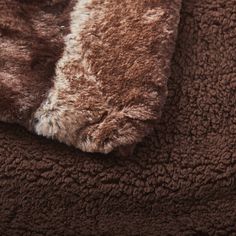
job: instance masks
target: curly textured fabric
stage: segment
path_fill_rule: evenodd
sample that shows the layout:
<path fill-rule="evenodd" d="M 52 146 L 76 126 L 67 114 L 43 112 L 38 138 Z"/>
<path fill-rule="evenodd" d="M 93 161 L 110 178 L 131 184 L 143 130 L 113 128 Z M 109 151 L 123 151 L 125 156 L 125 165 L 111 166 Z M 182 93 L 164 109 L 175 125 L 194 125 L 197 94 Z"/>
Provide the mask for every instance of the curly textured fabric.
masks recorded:
<path fill-rule="evenodd" d="M 168 84 L 169 95 L 161 119 L 154 134 L 137 147 L 133 157 L 120 159 L 111 155 L 86 154 L 58 143 L 35 136 L 19 127 L 6 124 L 0 124 L 0 235 L 34 236 L 75 235 L 87 236 L 134 235 L 154 236 L 163 235 L 236 235 L 236 191 L 235 187 L 236 169 L 236 87 L 235 75 L 236 71 L 235 49 L 236 41 L 235 0 L 219 0 L 215 1 L 197 0 L 183 0 L 178 39 L 172 65 L 172 74 Z"/>
<path fill-rule="evenodd" d="M 170 60 L 173 52 L 178 23 L 181 0 L 168 1 L 158 0 L 121 0 L 81 0 L 67 1 L 63 0 L 51 1 L 28 1 L 4 0 L 0 5 L 0 27 L 2 34 L 0 43 L 1 55 L 3 61 L 0 65 L 0 92 L 1 98 L 0 121 L 16 122 L 23 125 L 41 135 L 55 139 L 88 152 L 97 152 L 108 153 L 121 147 L 122 150 L 139 142 L 153 130 L 154 124 L 160 117 L 167 93 L 167 79 L 170 73 Z"/>

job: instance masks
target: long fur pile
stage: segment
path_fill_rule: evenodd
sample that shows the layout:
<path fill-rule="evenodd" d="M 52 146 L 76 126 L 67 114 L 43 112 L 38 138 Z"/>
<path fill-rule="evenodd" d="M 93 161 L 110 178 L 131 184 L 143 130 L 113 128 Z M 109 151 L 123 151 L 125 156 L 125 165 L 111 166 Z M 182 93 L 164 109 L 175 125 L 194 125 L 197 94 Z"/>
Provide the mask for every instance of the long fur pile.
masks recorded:
<path fill-rule="evenodd" d="M 1 57 L 11 54 L 7 60 L 0 68 L 0 91 L 1 99 L 0 120 L 20 123 L 40 135 L 52 138 L 76 147 L 84 151 L 108 153 L 115 149 L 125 148 L 138 142 L 144 137 L 152 132 L 155 123 L 160 117 L 167 93 L 167 81 L 179 17 L 180 1 L 140 0 L 136 1 L 130 0 L 121 1 L 111 0 L 42 1 L 3 1 L 0 13 L 2 13 L 0 24 L 3 36 L 1 40 Z"/>

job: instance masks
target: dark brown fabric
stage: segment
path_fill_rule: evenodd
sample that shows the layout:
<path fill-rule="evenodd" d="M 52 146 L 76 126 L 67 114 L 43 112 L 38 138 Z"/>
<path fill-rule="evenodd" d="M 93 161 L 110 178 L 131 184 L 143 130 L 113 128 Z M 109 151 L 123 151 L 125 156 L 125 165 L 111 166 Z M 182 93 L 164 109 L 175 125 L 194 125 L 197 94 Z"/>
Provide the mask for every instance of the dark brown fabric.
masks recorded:
<path fill-rule="evenodd" d="M 132 158 L 116 158 L 111 155 L 90 155 L 51 141 L 31 135 L 19 127 L 5 124 L 0 124 L 0 235 L 7 236 L 75 235 L 191 235 L 236 235 L 236 190 L 235 186 L 236 170 L 236 92 L 235 72 L 236 68 L 235 51 L 236 39 L 235 0 L 205 1 L 183 0 L 178 40 L 172 66 L 172 75 L 168 82 L 169 94 L 162 118 L 154 134 L 138 146 Z"/>

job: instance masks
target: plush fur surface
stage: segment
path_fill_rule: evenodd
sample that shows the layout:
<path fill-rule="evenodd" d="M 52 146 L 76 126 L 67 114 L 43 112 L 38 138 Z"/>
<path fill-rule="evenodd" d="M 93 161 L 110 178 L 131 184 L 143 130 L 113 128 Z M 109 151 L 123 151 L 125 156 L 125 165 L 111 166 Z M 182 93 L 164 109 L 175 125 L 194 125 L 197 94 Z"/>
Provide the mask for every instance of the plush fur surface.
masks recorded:
<path fill-rule="evenodd" d="M 31 134 L 21 127 L 12 124 L 0 123 L 0 236 L 7 236 L 120 236 L 190 236 L 213 235 L 232 236 L 236 234 L 236 190 L 235 186 L 236 174 L 236 62 L 236 37 L 236 0 L 183 0 L 179 30 L 174 56 L 172 62 L 172 72 L 168 84 L 168 95 L 161 119 L 153 134 L 144 139 L 137 147 L 132 157 L 124 158 L 117 158 L 112 154 L 107 155 L 85 153 L 62 144 Z"/>
<path fill-rule="evenodd" d="M 140 141 L 153 130 L 154 123 L 159 120 L 167 92 L 167 80 L 169 76 L 170 60 L 172 55 L 179 17 L 180 0 L 171 1 L 147 0 L 127 0 L 123 1 L 111 0 L 43 1 L 10 0 L 1 2 L 1 19 L 0 26 L 2 31 L 1 48 L 1 57 L 10 55 L 0 68 L 1 103 L 0 116 L 1 121 L 16 122 L 24 125 L 29 129 L 41 135 L 55 139 L 88 152 L 98 152 L 107 153 L 120 147 L 124 148 Z"/>
<path fill-rule="evenodd" d="M 0 3 L 0 91 L 0 119 L 3 121 L 19 123 L 29 128 L 29 121 L 36 109 L 40 106 L 52 84 L 55 64 L 60 57 L 63 51 L 64 43 L 63 37 L 68 33 L 67 30 L 69 23 L 69 11 L 68 6 L 70 1 L 34 1 L 2 0 Z"/>

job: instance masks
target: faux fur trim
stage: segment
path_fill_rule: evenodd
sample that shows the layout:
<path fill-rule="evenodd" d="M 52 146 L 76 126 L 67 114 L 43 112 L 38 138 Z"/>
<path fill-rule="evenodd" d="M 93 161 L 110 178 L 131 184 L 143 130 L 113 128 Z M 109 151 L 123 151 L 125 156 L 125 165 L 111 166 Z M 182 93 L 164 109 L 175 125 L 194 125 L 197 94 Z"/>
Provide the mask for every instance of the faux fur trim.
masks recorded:
<path fill-rule="evenodd" d="M 179 17 L 180 1 L 161 1 L 157 0 L 137 1 L 128 0 L 124 1 L 110 0 L 80 0 L 75 3 L 70 15 L 70 33 L 64 37 L 64 51 L 56 66 L 55 74 L 52 87 L 48 93 L 44 93 L 45 99 L 32 115 L 28 123 L 28 128 L 34 130 L 37 134 L 52 138 L 76 147 L 87 152 L 97 152 L 108 153 L 115 149 L 136 143 L 140 141 L 153 130 L 154 124 L 160 117 L 167 93 L 167 79 L 169 75 L 170 60 L 172 55 Z"/>

